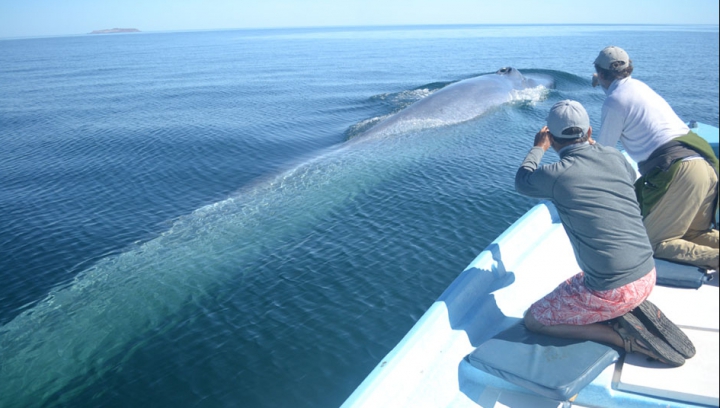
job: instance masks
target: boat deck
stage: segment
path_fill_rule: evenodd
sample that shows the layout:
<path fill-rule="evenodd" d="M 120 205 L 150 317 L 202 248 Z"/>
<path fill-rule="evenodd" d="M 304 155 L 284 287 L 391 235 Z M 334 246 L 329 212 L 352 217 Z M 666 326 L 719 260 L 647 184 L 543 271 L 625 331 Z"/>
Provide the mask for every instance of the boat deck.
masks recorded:
<path fill-rule="evenodd" d="M 478 345 L 517 322 L 532 303 L 552 290 L 561 282 L 579 271 L 571 246 L 552 204 L 546 201 L 533 208 L 479 255 L 347 400 L 342 407 L 560 407 L 562 402 L 548 399 L 470 366 L 463 358 Z M 683 328 L 696 344 L 697 355 L 681 367 L 673 368 L 647 361 L 641 356 L 629 355 L 608 367 L 591 383 L 579 393 L 573 406 L 620 407 L 718 405 L 718 345 L 719 299 L 716 279 L 698 289 L 656 287 L 650 298 L 670 319 Z"/>
<path fill-rule="evenodd" d="M 621 369 L 617 386 L 618 390 L 632 391 L 702 404 L 717 406 L 719 398 L 718 387 L 718 373 L 720 369 L 718 362 L 718 345 L 719 339 L 718 326 L 720 320 L 718 298 L 717 275 L 710 285 L 705 285 L 697 290 L 656 287 L 649 299 L 661 308 L 671 320 L 681 327 L 696 346 L 697 354 L 686 362 L 683 366 L 671 369 L 663 369 L 662 364 L 650 362 L 636 354 L 627 355 Z"/>

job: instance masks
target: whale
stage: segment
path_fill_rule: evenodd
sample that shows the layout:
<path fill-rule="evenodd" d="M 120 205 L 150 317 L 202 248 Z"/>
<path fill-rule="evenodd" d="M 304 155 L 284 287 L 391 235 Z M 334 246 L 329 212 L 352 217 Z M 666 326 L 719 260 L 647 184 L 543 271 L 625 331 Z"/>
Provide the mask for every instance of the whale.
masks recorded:
<path fill-rule="evenodd" d="M 494 73 L 474 77 L 458 81 L 446 86 L 400 111 L 382 120 L 362 134 L 363 137 L 382 134 L 392 134 L 418 130 L 425 128 L 452 125 L 471 120 L 500 105 L 517 100 L 529 99 L 527 92 L 539 91 L 554 88 L 554 79 L 549 75 L 536 73 L 523 75 L 518 69 L 511 67 L 503 67 Z"/>
<path fill-rule="evenodd" d="M 0 407 L 40 407 L 70 401 L 92 382 L 115 369 L 157 334 L 180 324 L 188 311 L 197 308 L 221 288 L 229 284 L 238 285 L 239 277 L 253 276 L 269 249 L 280 247 L 287 237 L 312 230 L 318 222 L 377 186 L 421 165 L 425 157 L 445 151 L 458 151 L 447 139 L 430 137 L 417 140 L 412 132 L 395 137 L 368 139 L 366 143 L 343 143 L 311 159 L 245 187 L 223 200 L 203 206 L 173 221 L 168 229 L 155 238 L 134 244 L 118 253 L 110 254 L 80 271 L 72 281 L 54 288 L 43 298 L 0 328 Z M 417 117 L 438 96 L 476 81 L 484 84 L 486 96 L 492 82 L 505 86 L 532 86 L 525 77 L 526 85 L 509 85 L 512 72 L 503 72 L 449 85 L 388 119 L 409 119 L 408 111 Z"/>

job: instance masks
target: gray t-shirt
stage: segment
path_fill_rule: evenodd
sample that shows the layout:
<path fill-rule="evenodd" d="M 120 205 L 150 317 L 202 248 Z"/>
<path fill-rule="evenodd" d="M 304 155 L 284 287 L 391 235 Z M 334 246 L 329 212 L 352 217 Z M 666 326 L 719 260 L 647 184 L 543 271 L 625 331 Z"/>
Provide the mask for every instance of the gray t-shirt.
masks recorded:
<path fill-rule="evenodd" d="M 544 154 L 543 148 L 535 147 L 530 151 L 516 174 L 515 186 L 518 192 L 527 196 L 552 200 L 557 209 L 562 223 L 570 239 L 578 263 L 585 275 L 585 283 L 588 288 L 599 291 L 614 289 L 635 281 L 650 272 L 654 268 L 653 252 L 643 224 L 634 190 L 635 170 L 618 150 L 598 144 L 583 143 L 568 146 L 560 150 L 560 161 L 537 168 Z"/>

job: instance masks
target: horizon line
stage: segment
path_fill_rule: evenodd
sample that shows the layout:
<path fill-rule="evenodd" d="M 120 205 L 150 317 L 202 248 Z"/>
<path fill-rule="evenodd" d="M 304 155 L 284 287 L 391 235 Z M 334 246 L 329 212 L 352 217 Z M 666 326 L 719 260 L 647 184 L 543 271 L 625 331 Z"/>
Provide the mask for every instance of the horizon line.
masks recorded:
<path fill-rule="evenodd" d="M 196 32 L 231 31 L 248 31 L 308 29 L 348 29 L 371 28 L 397 28 L 430 27 L 474 27 L 487 26 L 491 27 L 516 26 L 631 26 L 677 26 L 720 27 L 718 23 L 455 23 L 425 23 L 423 24 L 381 24 L 359 25 L 327 25 L 317 26 L 313 25 L 303 26 L 280 26 L 224 28 L 154 30 L 144 31 L 136 27 L 124 27 L 124 29 L 137 29 L 139 32 L 115 33 L 94 33 L 90 32 L 66 34 L 50 34 L 8 37 L 0 37 L 0 40 L 12 40 L 69 37 L 92 35 L 98 36 L 111 35 L 125 35 Z M 91 31 L 111 30 L 109 29 L 97 29 Z"/>

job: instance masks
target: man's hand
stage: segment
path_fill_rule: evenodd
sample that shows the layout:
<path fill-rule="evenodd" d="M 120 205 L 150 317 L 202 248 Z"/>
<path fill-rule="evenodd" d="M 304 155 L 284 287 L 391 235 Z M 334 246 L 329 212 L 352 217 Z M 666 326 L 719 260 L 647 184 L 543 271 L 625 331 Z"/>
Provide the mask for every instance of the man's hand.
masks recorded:
<path fill-rule="evenodd" d="M 545 151 L 547 151 L 551 145 L 550 139 L 551 135 L 547 126 L 545 126 L 536 134 L 534 142 L 534 147 L 541 147 Z"/>

